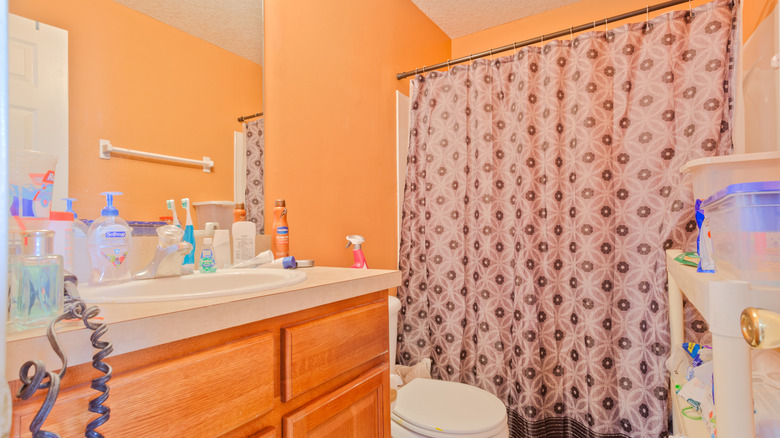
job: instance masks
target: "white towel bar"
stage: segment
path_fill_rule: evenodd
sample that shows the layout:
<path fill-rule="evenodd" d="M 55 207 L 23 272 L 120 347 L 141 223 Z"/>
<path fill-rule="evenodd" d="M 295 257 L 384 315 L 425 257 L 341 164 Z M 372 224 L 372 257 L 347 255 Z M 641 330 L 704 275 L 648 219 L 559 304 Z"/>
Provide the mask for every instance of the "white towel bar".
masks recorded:
<path fill-rule="evenodd" d="M 129 155 L 173 162 L 197 165 L 203 166 L 203 171 L 209 173 L 214 166 L 214 162 L 210 158 L 204 155 L 203 160 L 198 160 L 178 157 L 154 153 L 115 147 L 111 145 L 109 140 L 100 139 L 99 150 L 99 155 L 101 159 L 110 159 L 112 152 Z"/>

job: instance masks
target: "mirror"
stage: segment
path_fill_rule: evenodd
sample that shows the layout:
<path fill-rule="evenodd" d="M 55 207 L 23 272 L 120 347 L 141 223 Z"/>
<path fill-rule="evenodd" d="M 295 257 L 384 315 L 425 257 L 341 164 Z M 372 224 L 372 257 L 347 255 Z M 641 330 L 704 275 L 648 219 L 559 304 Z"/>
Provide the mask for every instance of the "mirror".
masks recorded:
<path fill-rule="evenodd" d="M 67 68 L 56 71 L 55 77 L 67 87 L 67 122 L 63 136 L 67 148 L 68 190 L 70 196 L 79 199 L 73 206 L 81 219 L 96 219 L 105 203 L 100 192 L 119 191 L 125 193 L 114 201 L 125 220 L 154 221 L 171 214 L 166 207 L 166 199 L 190 198 L 192 202 L 234 200 L 234 133 L 243 131 L 237 118 L 263 112 L 262 23 L 262 0 L 237 0 L 226 2 L 195 0 L 160 1 L 143 0 L 9 0 L 9 13 L 31 20 L 39 33 L 46 25 L 66 31 Z M 203 166 L 170 163 L 159 159 L 112 154 L 110 159 L 101 159 L 99 151 L 101 138 L 107 140 L 115 147 L 198 160 L 208 157 L 215 164 L 211 172 L 204 172 Z M 35 109 L 19 117 L 30 127 L 49 132 L 62 118 L 47 120 Z M 30 58 L 31 80 L 38 86 L 48 81 L 37 76 L 40 59 L 46 52 L 35 49 L 26 50 L 23 45 L 16 55 Z M 44 139 L 37 134 L 12 134 L 10 138 L 41 147 L 40 143 L 63 145 L 63 140 Z M 56 198 L 54 209 L 64 210 L 64 204 Z M 11 131 L 18 130 L 22 123 L 14 123 L 12 115 Z M 60 177 L 59 171 L 54 183 L 56 191 Z M 178 215 L 183 222 L 183 210 L 179 207 Z"/>

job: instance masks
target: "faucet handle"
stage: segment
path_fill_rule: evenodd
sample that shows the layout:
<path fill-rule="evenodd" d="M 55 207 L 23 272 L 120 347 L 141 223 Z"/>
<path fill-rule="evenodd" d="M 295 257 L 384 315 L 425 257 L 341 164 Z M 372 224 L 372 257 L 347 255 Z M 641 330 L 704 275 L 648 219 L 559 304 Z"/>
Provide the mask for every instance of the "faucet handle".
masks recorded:
<path fill-rule="evenodd" d="M 185 231 L 181 228 L 173 225 L 164 225 L 156 229 L 158 236 L 158 246 L 164 248 L 170 246 L 175 245 L 181 242 Z"/>

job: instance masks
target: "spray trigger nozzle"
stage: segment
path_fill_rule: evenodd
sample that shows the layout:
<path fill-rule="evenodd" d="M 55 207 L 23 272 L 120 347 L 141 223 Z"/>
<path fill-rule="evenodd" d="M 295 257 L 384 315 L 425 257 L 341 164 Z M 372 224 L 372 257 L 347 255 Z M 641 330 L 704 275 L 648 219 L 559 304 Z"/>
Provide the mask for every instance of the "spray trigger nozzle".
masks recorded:
<path fill-rule="evenodd" d="M 354 249 L 356 250 L 361 248 L 361 244 L 365 242 L 365 240 L 362 236 L 358 235 L 350 235 L 345 238 L 349 241 L 348 242 L 345 248 L 349 248 L 350 245 L 354 245 Z"/>

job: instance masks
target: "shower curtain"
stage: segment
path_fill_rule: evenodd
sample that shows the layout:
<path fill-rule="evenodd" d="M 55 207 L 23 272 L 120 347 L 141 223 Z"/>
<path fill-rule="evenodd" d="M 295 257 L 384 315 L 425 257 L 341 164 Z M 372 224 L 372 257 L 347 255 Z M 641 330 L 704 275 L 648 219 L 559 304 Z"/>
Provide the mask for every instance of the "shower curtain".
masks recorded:
<path fill-rule="evenodd" d="M 679 169 L 687 160 L 730 152 L 732 107 L 730 90 L 737 8 L 724 0 L 718 0 L 692 10 L 668 13 L 649 21 L 522 49 L 512 55 L 417 77 L 413 84 L 409 156 L 403 208 L 399 298 L 403 305 L 399 322 L 399 360 L 408 365 L 430 356 L 436 378 L 476 385 L 498 396 L 507 406 L 512 437 L 658 437 L 667 434 L 669 393 L 664 361 L 670 353 L 664 250 L 696 246 L 691 185 L 684 184 Z"/>
<path fill-rule="evenodd" d="M 247 220 L 255 223 L 257 234 L 264 234 L 264 118 L 244 123 L 244 134 L 246 149 L 246 175 L 245 208 L 247 215 Z"/>

